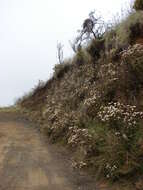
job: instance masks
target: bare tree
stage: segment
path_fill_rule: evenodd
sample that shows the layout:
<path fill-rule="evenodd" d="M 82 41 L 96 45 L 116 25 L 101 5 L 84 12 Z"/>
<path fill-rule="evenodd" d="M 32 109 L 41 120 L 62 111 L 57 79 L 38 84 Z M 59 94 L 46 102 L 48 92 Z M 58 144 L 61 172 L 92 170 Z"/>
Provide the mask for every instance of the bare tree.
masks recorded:
<path fill-rule="evenodd" d="M 105 31 L 105 24 L 99 16 L 95 15 L 95 11 L 93 11 L 89 13 L 89 17 L 86 19 L 84 21 L 82 25 L 82 29 L 80 30 L 78 30 L 79 35 L 76 38 L 72 44 L 70 41 L 71 45 L 71 46 L 74 52 L 76 52 L 80 49 L 82 44 L 87 41 L 92 39 L 93 37 L 95 40 L 101 38 L 103 35 Z"/>
<path fill-rule="evenodd" d="M 63 48 L 64 46 L 60 43 L 58 43 L 57 46 L 57 50 L 58 60 L 61 65 L 63 62 Z"/>

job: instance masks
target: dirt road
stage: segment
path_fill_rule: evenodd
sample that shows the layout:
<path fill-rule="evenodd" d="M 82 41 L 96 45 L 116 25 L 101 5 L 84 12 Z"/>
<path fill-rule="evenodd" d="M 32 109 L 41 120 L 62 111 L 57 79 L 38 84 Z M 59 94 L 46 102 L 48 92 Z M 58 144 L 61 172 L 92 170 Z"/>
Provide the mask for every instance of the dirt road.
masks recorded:
<path fill-rule="evenodd" d="M 65 158 L 59 151 L 58 153 L 58 148 L 53 147 L 47 143 L 44 139 L 45 137 L 32 127 L 29 126 L 30 124 L 12 119 L 8 119 L 1 116 L 0 119 L 0 190 L 79 190 L 85 190 L 89 189 L 91 190 L 95 190 L 95 188 L 89 186 L 90 182 L 85 175 L 79 175 L 73 171 L 69 166 L 70 161 Z"/>

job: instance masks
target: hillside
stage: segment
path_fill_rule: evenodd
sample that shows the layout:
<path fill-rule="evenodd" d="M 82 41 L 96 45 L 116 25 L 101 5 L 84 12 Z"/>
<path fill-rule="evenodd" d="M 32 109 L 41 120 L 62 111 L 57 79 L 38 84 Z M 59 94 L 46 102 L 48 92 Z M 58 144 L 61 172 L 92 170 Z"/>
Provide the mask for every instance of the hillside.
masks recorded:
<path fill-rule="evenodd" d="M 72 166 L 76 168 L 90 169 L 95 175 L 96 179 L 103 179 L 112 184 L 113 190 L 118 188 L 113 185 L 120 184 L 119 189 L 137 189 L 141 190 L 143 186 L 143 105 L 143 12 L 139 10 L 130 14 L 127 18 L 117 25 L 106 31 L 104 35 L 98 39 L 94 39 L 85 47 L 78 49 L 75 55 L 71 60 L 67 60 L 63 63 L 55 66 L 53 77 L 44 83 L 40 83 L 27 95 L 18 100 L 17 104 L 26 116 L 32 120 L 39 123 L 40 130 L 46 134 L 53 143 L 57 142 L 67 146 L 73 153 L 75 161 Z"/>

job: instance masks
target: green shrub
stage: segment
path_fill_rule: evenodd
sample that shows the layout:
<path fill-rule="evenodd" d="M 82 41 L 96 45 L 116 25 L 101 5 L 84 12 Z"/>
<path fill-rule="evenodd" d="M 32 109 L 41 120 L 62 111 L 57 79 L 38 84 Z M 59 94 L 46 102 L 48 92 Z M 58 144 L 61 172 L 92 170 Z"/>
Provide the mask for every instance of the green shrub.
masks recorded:
<path fill-rule="evenodd" d="M 136 39 L 142 37 L 143 37 L 143 16 L 142 12 L 133 12 L 125 19 L 120 23 L 114 27 L 112 27 L 109 31 L 105 33 L 105 48 L 107 52 L 111 52 L 109 51 L 113 49 L 120 51 L 119 50 L 125 49 L 131 44 L 135 43 Z"/>
<path fill-rule="evenodd" d="M 115 103 L 109 103 L 108 106 L 103 106 L 102 105 L 101 110 L 98 114 L 99 118 L 108 129 L 107 134 L 102 137 L 105 140 L 101 141 L 103 142 L 103 146 L 101 147 L 101 144 L 99 147 L 100 152 L 100 156 L 104 158 L 104 162 L 101 164 L 105 166 L 104 171 L 107 178 L 115 179 L 119 177 L 124 176 L 125 177 L 134 175 L 134 172 L 141 170 L 139 169 L 138 160 L 139 160 L 138 141 L 142 135 L 140 131 L 140 122 L 142 118 L 143 114 L 143 112 L 139 112 L 136 110 L 136 106 L 126 105 L 125 105 L 121 103 L 117 102 Z M 101 148 L 103 148 L 105 148 L 104 149 L 103 153 Z"/>
<path fill-rule="evenodd" d="M 132 177 L 134 178 L 136 174 L 142 172 L 142 161 L 141 156 L 143 153 L 139 146 L 139 139 L 143 139 L 143 134 L 140 127 L 139 127 L 135 130 L 131 139 L 126 139 L 124 136 L 124 132 L 121 136 L 122 131 L 123 130 L 119 129 L 119 132 L 112 128 L 108 128 L 108 127 L 105 123 L 101 123 L 98 121 L 92 121 L 86 124 L 89 131 L 90 135 L 91 133 L 95 140 L 95 142 L 96 152 L 90 161 L 93 166 L 96 170 L 97 177 L 105 176 L 104 177 L 112 181 L 118 180 L 121 179 L 128 179 L 128 177 Z"/>
<path fill-rule="evenodd" d="M 93 39 L 87 48 L 87 51 L 91 56 L 92 57 L 97 60 L 98 59 L 99 59 L 101 55 L 101 51 L 102 52 L 105 50 L 104 39 Z"/>
<path fill-rule="evenodd" d="M 58 78 L 62 78 L 66 72 L 67 73 L 71 68 L 72 70 L 72 65 L 70 61 L 65 61 L 64 63 L 55 65 L 54 70 L 54 77 L 60 79 Z"/>
<path fill-rule="evenodd" d="M 32 88 L 28 93 L 26 93 L 21 97 L 16 100 L 15 104 L 17 105 L 24 104 L 26 100 L 27 102 L 33 95 L 34 91 Z"/>
<path fill-rule="evenodd" d="M 140 12 L 135 12 L 137 13 L 133 13 L 127 17 L 128 18 L 124 21 L 117 27 L 116 32 L 117 37 L 115 38 L 117 38 L 117 42 L 119 47 L 126 47 L 130 44 L 134 43 L 137 38 L 141 37 L 143 29 L 143 14 Z"/>
<path fill-rule="evenodd" d="M 115 49 L 116 45 L 116 31 L 113 29 L 109 30 L 111 31 L 106 32 L 105 37 L 105 48 L 107 52 L 108 50 L 108 53 L 111 49 Z"/>
<path fill-rule="evenodd" d="M 138 84 L 138 86 L 143 83 L 143 55 L 142 57 L 138 57 L 133 60 L 130 61 L 130 68 L 129 68 L 131 73 L 132 73 L 133 76 L 134 74 L 136 81 L 135 81 L 136 87 Z"/>
<path fill-rule="evenodd" d="M 143 45 L 138 44 L 134 44 L 136 45 L 130 47 L 126 52 L 125 50 L 122 56 L 122 59 L 125 65 L 126 63 L 128 70 L 130 73 L 130 75 L 134 76 L 134 80 L 135 80 L 134 82 L 132 77 L 131 79 L 132 79 L 131 81 L 135 83 L 136 87 L 143 83 Z"/>
<path fill-rule="evenodd" d="M 87 51 L 82 48 L 78 50 L 73 60 L 73 63 L 77 64 L 75 65 L 80 65 L 87 64 L 91 62 L 91 58 Z"/>
<path fill-rule="evenodd" d="M 133 7 L 136 11 L 141 10 L 143 10 L 143 0 L 136 0 Z"/>

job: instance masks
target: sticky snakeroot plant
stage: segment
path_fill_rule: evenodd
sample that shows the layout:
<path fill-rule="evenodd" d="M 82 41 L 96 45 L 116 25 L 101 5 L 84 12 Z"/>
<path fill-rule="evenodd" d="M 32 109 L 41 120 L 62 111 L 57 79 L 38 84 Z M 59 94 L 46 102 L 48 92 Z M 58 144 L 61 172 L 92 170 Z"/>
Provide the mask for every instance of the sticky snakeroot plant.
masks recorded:
<path fill-rule="evenodd" d="M 120 135 L 122 132 L 123 137 L 126 138 L 127 138 L 128 135 L 131 135 L 131 131 L 132 133 L 136 128 L 138 126 L 139 122 L 143 117 L 143 112 L 135 111 L 137 110 L 136 106 L 129 105 L 125 105 L 119 102 L 112 102 L 107 105 L 108 106 L 103 106 L 101 107 L 99 112 L 98 113 L 98 118 L 108 126 L 113 128 L 116 129 L 116 135 Z"/>
<path fill-rule="evenodd" d="M 114 177 L 114 174 L 118 168 L 115 164 L 111 165 L 108 163 L 106 163 L 105 169 L 106 173 L 105 171 L 106 175 L 105 173 L 106 178 L 112 178 L 113 175 Z"/>
<path fill-rule="evenodd" d="M 120 172 L 124 171 L 124 167 L 126 168 L 125 170 L 130 172 L 131 171 L 135 169 L 135 167 L 134 162 L 138 162 L 138 157 L 135 152 L 136 152 L 136 148 L 138 147 L 137 142 L 138 142 L 140 127 L 140 122 L 143 117 L 143 112 L 137 111 L 137 110 L 136 106 L 128 105 L 118 102 L 111 102 L 106 105 L 101 107 L 100 110 L 97 115 L 98 115 L 99 120 L 103 123 L 105 128 L 107 127 L 107 133 L 109 130 L 110 137 L 106 141 L 108 145 L 105 152 L 104 152 L 100 154 L 104 154 L 103 157 L 106 161 L 104 164 L 104 171 L 105 177 L 110 179 L 113 180 L 120 175 Z M 134 157 L 130 156 L 135 153 Z M 116 149 L 116 151 L 113 150 Z"/>

